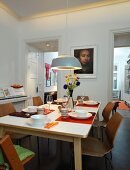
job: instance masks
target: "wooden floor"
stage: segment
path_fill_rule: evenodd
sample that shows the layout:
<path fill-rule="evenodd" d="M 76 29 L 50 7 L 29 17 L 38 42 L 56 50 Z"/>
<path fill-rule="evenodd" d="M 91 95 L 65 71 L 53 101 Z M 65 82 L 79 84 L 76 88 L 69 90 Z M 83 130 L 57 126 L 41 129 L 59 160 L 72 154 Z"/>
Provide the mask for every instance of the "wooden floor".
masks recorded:
<path fill-rule="evenodd" d="M 35 158 L 24 168 L 27 170 L 71 170 L 72 168 L 73 161 L 71 161 L 72 156 L 70 148 L 70 144 L 66 142 L 57 141 L 55 140 L 51 140 L 40 138 L 40 143 L 39 141 L 40 147 L 40 161 L 38 160 L 37 139 L 36 137 L 31 137 L 31 142 L 27 139 L 23 141 L 22 140 L 22 145 L 29 148 L 33 150 L 36 154 Z M 115 142 L 115 145 L 112 153 L 113 157 L 112 161 L 114 170 L 130 170 L 130 111 L 117 110 L 124 116 L 124 117 L 123 121 L 117 134 Z M 83 170 L 105 170 L 105 163 L 104 159 L 100 158 L 96 158 L 83 156 Z M 110 169 L 112 168 L 107 168 Z"/>

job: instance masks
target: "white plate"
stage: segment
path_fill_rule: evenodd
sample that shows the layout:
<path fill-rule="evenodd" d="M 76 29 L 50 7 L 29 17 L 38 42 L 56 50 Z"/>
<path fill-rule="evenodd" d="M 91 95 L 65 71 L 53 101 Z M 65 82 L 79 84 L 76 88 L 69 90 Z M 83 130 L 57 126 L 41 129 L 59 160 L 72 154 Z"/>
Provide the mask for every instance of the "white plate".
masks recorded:
<path fill-rule="evenodd" d="M 35 111 L 29 111 L 28 108 L 22 109 L 23 112 L 26 112 L 32 114 L 30 113 L 35 113 Z"/>
<path fill-rule="evenodd" d="M 95 105 L 99 103 L 96 101 L 83 101 L 84 104 L 93 105 Z"/>
<path fill-rule="evenodd" d="M 60 100 L 54 100 L 54 102 L 59 103 L 61 103 L 65 101 L 62 99 L 58 99 Z"/>
<path fill-rule="evenodd" d="M 92 116 L 92 114 L 88 112 L 86 112 L 86 115 L 79 115 L 79 114 L 75 112 L 71 112 L 67 114 L 69 115 L 69 116 L 76 119 L 87 119 Z"/>

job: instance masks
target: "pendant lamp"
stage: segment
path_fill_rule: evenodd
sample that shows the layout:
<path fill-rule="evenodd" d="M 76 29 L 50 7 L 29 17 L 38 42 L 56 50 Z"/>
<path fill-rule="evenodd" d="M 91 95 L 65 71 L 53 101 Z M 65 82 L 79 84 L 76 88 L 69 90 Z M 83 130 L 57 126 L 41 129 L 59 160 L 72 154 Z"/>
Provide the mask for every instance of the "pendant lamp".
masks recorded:
<path fill-rule="evenodd" d="M 73 56 L 67 55 L 60 55 L 62 56 L 57 56 L 59 57 L 52 60 L 51 68 L 57 70 L 74 70 L 81 69 L 82 67 L 78 59 Z M 68 26 L 67 17 L 67 12 L 66 13 L 66 44 L 68 44 L 67 41 L 68 36 L 67 31 Z M 68 12 L 68 0 L 67 1 L 67 8 L 66 12 L 67 10 Z M 67 48 L 67 45 L 66 46 Z"/>
<path fill-rule="evenodd" d="M 81 65 L 78 59 L 74 57 L 68 56 L 61 56 L 63 57 L 59 57 L 52 60 L 52 64 L 51 67 L 52 69 L 61 70 L 74 70 L 81 69 Z"/>

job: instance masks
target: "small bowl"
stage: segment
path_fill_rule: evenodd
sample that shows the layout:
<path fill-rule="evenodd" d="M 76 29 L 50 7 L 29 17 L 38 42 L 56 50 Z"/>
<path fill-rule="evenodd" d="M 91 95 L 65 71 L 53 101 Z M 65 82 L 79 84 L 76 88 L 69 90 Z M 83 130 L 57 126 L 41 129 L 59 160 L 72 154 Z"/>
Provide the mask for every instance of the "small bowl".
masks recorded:
<path fill-rule="evenodd" d="M 31 116 L 32 124 L 32 125 L 36 127 L 43 126 L 45 124 L 46 116 L 45 115 L 41 115 L 37 114 L 39 115 L 33 115 Z"/>
<path fill-rule="evenodd" d="M 44 112 L 44 108 L 40 107 L 37 108 L 37 113 L 39 114 L 43 114 Z"/>
<path fill-rule="evenodd" d="M 86 116 L 87 112 L 86 110 L 80 109 L 76 109 L 75 111 L 78 115 L 79 116 L 84 117 L 82 116 Z"/>
<path fill-rule="evenodd" d="M 68 116 L 68 108 L 62 108 L 60 109 L 61 115 L 61 116 L 65 118 L 66 117 Z"/>

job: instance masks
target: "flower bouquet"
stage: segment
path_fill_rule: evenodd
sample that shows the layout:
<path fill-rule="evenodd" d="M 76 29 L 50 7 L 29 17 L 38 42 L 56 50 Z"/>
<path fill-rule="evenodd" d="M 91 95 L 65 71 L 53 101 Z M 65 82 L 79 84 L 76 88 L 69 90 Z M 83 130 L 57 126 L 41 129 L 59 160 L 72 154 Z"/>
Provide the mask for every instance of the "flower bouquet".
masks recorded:
<path fill-rule="evenodd" d="M 65 76 L 66 80 L 66 84 L 64 84 L 63 88 L 67 90 L 67 95 L 68 97 L 72 97 L 73 92 L 74 88 L 78 87 L 79 85 L 80 87 L 79 76 L 78 78 L 77 74 L 69 74 Z"/>

